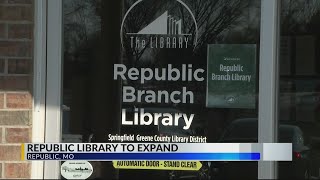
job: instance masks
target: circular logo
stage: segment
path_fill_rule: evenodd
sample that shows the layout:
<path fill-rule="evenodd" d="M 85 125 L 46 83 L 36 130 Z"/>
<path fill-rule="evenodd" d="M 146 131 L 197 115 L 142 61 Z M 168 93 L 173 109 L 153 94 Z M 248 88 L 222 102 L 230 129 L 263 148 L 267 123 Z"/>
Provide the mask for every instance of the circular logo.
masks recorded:
<path fill-rule="evenodd" d="M 65 161 L 61 166 L 61 174 L 64 178 L 69 179 L 85 179 L 89 178 L 92 174 L 93 172 L 93 168 L 91 164 L 89 162 L 85 161 Z"/>
<path fill-rule="evenodd" d="M 143 41 L 139 38 L 137 42 L 136 36 L 148 36 L 155 35 L 159 38 L 152 38 L 145 44 L 151 44 L 155 42 L 162 42 L 160 36 L 164 39 L 170 39 L 170 42 L 174 41 L 181 42 L 181 39 L 175 40 L 177 39 L 171 39 L 168 37 L 177 36 L 188 38 L 188 40 L 186 43 L 190 40 L 193 39 L 194 46 L 196 46 L 198 39 L 198 27 L 195 16 L 190 8 L 181 0 L 174 0 L 184 7 L 191 16 L 191 21 L 193 21 L 194 26 L 195 30 L 194 34 L 188 34 L 182 26 L 182 17 L 175 17 L 171 15 L 169 9 L 165 10 L 160 16 L 155 19 L 147 24 L 148 25 L 136 32 L 126 32 L 127 35 L 130 35 L 130 40 L 136 40 L 135 43 L 132 42 L 130 43 L 133 47 L 130 48 L 137 48 L 138 42 Z M 124 36 L 125 22 L 130 12 L 139 4 L 145 0 L 137 0 L 126 12 L 122 20 L 120 31 L 120 37 L 122 46 L 124 46 Z M 167 43 L 166 47 L 174 48 L 175 43 L 171 44 Z M 150 45 L 150 48 L 158 47 L 159 46 L 154 46 Z M 133 46 L 132 44 L 134 44 L 137 46 Z M 192 35 L 194 38 L 191 38 Z"/>

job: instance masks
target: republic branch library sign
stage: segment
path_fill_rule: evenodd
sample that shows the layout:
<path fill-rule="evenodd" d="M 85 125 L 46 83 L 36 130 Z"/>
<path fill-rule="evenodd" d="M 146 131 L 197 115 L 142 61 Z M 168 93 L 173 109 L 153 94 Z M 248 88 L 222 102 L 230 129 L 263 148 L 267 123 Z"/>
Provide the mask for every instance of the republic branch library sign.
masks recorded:
<path fill-rule="evenodd" d="M 215 44 L 213 45 L 208 45 L 208 62 L 207 95 L 207 107 L 216 108 L 243 108 L 254 109 L 256 104 L 256 45 L 252 44 Z"/>

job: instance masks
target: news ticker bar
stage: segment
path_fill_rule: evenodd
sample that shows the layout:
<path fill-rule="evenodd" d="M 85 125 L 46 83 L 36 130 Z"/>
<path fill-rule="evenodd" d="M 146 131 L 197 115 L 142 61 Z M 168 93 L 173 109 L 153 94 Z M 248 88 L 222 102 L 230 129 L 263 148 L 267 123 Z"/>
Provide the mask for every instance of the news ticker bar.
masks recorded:
<path fill-rule="evenodd" d="M 292 161 L 292 143 L 159 143 L 161 144 L 153 143 L 56 143 L 34 144 L 29 143 L 21 145 L 21 160 L 59 160 L 57 161 L 73 160 L 104 161 L 123 160 L 186 160 L 209 161 Z"/>
<path fill-rule="evenodd" d="M 45 157 L 47 158 L 46 160 L 95 160 L 100 161 L 105 160 L 103 161 L 124 160 L 185 160 L 206 161 L 208 160 L 213 161 L 226 161 L 224 160 L 233 161 L 260 161 L 260 153 L 44 153 L 41 155 L 38 153 L 26 153 L 31 157 L 26 160 L 41 160 Z"/>

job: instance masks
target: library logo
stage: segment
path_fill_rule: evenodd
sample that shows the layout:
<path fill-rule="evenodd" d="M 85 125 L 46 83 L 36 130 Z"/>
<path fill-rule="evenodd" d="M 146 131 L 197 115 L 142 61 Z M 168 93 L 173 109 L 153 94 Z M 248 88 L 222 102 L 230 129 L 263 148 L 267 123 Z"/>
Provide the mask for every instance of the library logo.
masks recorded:
<path fill-rule="evenodd" d="M 185 3 L 180 0 L 176 0 L 181 6 L 185 8 L 190 15 L 190 21 L 193 21 L 195 29 L 194 33 L 186 33 L 187 29 L 183 27 L 183 21 L 181 17 L 176 17 L 170 14 L 169 11 L 166 11 L 149 23 L 138 32 L 123 32 L 124 27 L 127 17 L 131 10 L 144 0 L 139 0 L 131 6 L 126 13 L 122 21 L 120 33 L 122 46 L 124 47 L 125 42 L 132 49 L 157 48 L 167 48 L 171 49 L 180 48 L 189 48 L 189 46 L 196 46 L 198 37 L 198 28 L 197 23 L 193 14 L 189 7 Z M 126 41 L 124 42 L 124 38 Z M 126 36 L 126 38 L 123 37 Z"/>

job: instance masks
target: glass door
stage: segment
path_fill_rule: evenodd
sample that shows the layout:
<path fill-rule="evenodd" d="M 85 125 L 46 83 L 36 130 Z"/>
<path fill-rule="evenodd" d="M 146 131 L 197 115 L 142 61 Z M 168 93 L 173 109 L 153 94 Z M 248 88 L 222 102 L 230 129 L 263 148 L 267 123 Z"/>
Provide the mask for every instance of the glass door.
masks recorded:
<path fill-rule="evenodd" d="M 62 110 L 61 118 L 62 130 L 61 142 L 127 142 L 133 139 L 120 140 L 126 135 L 132 135 L 134 142 L 141 141 L 142 136 L 154 137 L 145 142 L 159 142 L 206 143 L 216 142 L 251 143 L 258 142 L 258 104 L 260 29 L 260 20 L 261 2 L 253 0 L 244 1 L 232 0 L 228 1 L 220 0 L 137 0 L 108 1 L 96 0 L 63 0 L 62 4 L 63 34 L 62 51 L 63 59 L 61 68 Z M 90 162 L 93 166 L 92 179 L 127 179 L 131 177 L 154 179 L 180 179 L 190 177 L 194 179 L 223 179 L 237 177 L 257 179 L 257 162 L 202 162 L 202 169 L 195 171 L 151 170 L 128 170 L 115 168 L 111 162 Z"/>
<path fill-rule="evenodd" d="M 319 51 L 320 46 L 319 42 L 320 8 L 320 0 L 306 1 L 298 1 L 282 0 L 281 17 L 281 28 L 280 71 L 280 94 L 279 101 L 280 105 L 279 134 L 279 142 L 289 142 L 293 143 L 293 149 L 294 153 L 293 162 L 279 164 L 279 173 L 280 177 L 290 177 L 290 175 L 300 179 L 320 179 L 320 134 L 319 97 L 320 77 L 319 60 L 320 56 Z"/>

